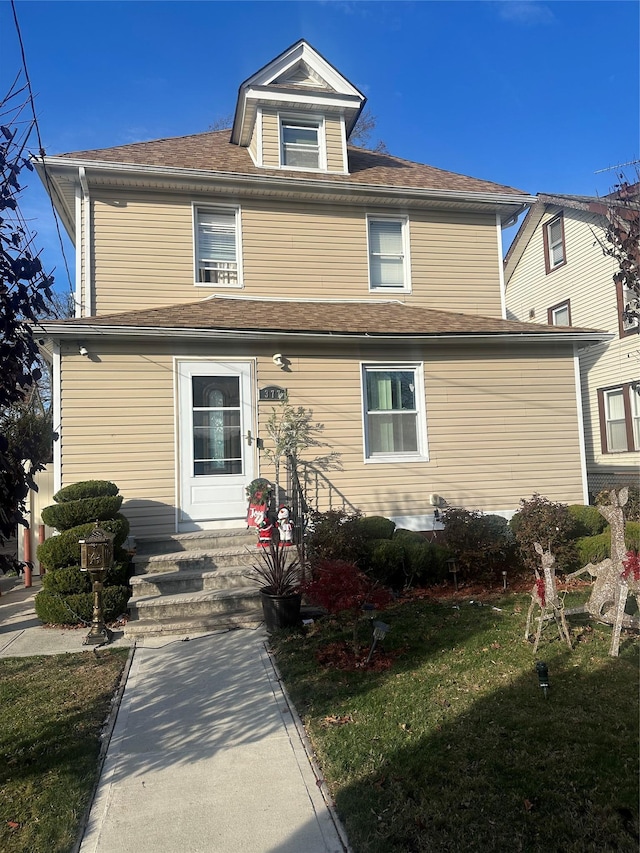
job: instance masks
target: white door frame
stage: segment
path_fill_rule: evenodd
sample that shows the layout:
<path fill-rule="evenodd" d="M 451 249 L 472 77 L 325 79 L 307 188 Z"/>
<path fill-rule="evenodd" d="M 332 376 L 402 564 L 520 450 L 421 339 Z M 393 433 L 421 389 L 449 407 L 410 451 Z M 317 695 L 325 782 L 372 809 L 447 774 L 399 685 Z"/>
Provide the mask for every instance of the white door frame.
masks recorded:
<path fill-rule="evenodd" d="M 256 407 L 254 390 L 255 360 L 249 359 L 184 357 L 175 359 L 176 381 L 176 409 L 177 531 L 182 532 L 240 526 L 245 523 L 247 507 L 245 487 L 256 476 L 257 466 L 255 433 Z M 239 378 L 239 392 L 241 473 L 211 475 L 194 473 L 194 459 L 192 377 L 197 376 L 220 376 Z"/>

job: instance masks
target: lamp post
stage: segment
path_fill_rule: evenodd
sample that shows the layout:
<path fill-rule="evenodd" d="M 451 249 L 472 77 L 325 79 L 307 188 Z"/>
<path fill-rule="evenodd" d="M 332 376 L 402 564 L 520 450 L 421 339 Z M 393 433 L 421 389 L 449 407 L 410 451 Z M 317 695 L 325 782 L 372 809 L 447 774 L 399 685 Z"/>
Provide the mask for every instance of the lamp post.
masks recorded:
<path fill-rule="evenodd" d="M 451 558 L 446 561 L 448 568 L 449 573 L 453 574 L 455 589 L 457 593 L 458 587 L 457 574 L 458 570 L 456 558 Z"/>
<path fill-rule="evenodd" d="M 390 626 L 380 621 L 376 621 L 372 624 L 374 628 L 373 633 L 373 640 L 368 657 L 366 661 L 366 665 L 370 662 L 377 644 L 378 640 L 383 640 L 390 629 Z"/>
<path fill-rule="evenodd" d="M 547 698 L 548 692 L 550 686 L 548 668 L 546 662 L 542 661 L 538 661 L 536 664 L 536 669 L 539 681 L 539 685 L 543 692 L 544 697 Z"/>
<path fill-rule="evenodd" d="M 81 548 L 81 571 L 88 571 L 91 578 L 94 599 L 92 622 L 90 631 L 84 641 L 85 645 L 101 644 L 111 642 L 112 633 L 105 625 L 104 621 L 102 597 L 103 584 L 107 571 L 113 563 L 113 535 L 101 529 L 97 521 L 95 526 L 87 538 L 79 541 Z"/>

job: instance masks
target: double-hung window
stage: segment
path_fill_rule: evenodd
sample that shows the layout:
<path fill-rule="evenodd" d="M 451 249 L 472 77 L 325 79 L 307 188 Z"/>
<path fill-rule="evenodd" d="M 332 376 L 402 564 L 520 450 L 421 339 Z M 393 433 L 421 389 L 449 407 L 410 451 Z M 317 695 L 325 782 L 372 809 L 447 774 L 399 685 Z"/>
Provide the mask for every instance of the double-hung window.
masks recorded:
<path fill-rule="evenodd" d="M 211 284 L 236 287 L 241 285 L 239 257 L 239 212 L 237 208 L 216 208 L 194 207 L 195 231 L 196 277 L 196 284 Z"/>
<path fill-rule="evenodd" d="M 617 303 L 619 323 L 619 333 L 621 338 L 631 334 L 636 333 L 640 330 L 640 323 L 636 317 L 624 317 L 625 312 L 631 310 L 638 310 L 638 304 L 636 295 L 631 289 L 624 286 L 622 282 L 616 283 L 617 295 Z"/>
<path fill-rule="evenodd" d="M 571 326 L 571 319 L 570 300 L 566 300 L 548 309 L 548 321 L 549 325 L 562 326 Z"/>
<path fill-rule="evenodd" d="M 319 120 L 310 119 L 282 118 L 280 122 L 281 148 L 281 166 L 286 167 L 315 170 L 322 168 L 321 124 Z"/>
<path fill-rule="evenodd" d="M 422 365 L 401 365 L 363 365 L 362 372 L 365 457 L 368 461 L 393 462 L 427 460 L 426 423 L 424 405 L 424 388 Z"/>
<path fill-rule="evenodd" d="M 561 214 L 545 224 L 543 231 L 545 254 L 545 265 L 547 274 L 558 268 L 566 263 L 566 256 L 564 232 L 564 220 Z"/>
<path fill-rule="evenodd" d="M 627 383 L 616 387 L 598 390 L 598 399 L 602 452 L 608 454 L 640 450 L 640 400 L 637 383 Z"/>
<path fill-rule="evenodd" d="M 408 222 L 405 217 L 382 217 L 368 216 L 367 221 L 368 234 L 369 278 L 370 290 L 397 290 L 410 291 Z"/>

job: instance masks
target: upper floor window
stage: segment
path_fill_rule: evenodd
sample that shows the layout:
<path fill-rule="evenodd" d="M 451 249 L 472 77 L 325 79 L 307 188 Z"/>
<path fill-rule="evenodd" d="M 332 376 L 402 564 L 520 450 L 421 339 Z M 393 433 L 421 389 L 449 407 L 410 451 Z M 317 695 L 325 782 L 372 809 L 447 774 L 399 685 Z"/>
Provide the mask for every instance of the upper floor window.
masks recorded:
<path fill-rule="evenodd" d="M 241 285 L 239 258 L 240 254 L 239 225 L 239 210 L 235 208 L 212 208 L 194 207 L 195 234 L 196 284 L 212 284 L 237 287 Z"/>
<path fill-rule="evenodd" d="M 408 220 L 404 217 L 368 217 L 369 286 L 371 290 L 385 289 L 410 291 L 408 239 Z"/>
<path fill-rule="evenodd" d="M 637 305 L 637 299 L 634 292 L 620 282 L 616 284 L 617 298 L 617 307 L 619 323 L 619 335 L 621 337 L 638 332 L 640 328 L 640 324 L 637 318 L 630 318 L 628 319 L 623 316 L 624 312 L 630 308 Z"/>
<path fill-rule="evenodd" d="M 321 121 L 317 119 L 282 118 L 280 122 L 281 150 L 281 165 L 294 168 L 315 170 L 324 168 L 321 139 Z"/>
<path fill-rule="evenodd" d="M 558 326 L 571 326 L 571 319 L 570 300 L 566 300 L 548 309 L 548 324 Z"/>
<path fill-rule="evenodd" d="M 365 458 L 370 461 L 389 462 L 427 460 L 426 435 L 426 424 L 424 410 L 424 389 L 421 365 L 402 365 L 363 365 L 363 395 Z"/>
<path fill-rule="evenodd" d="M 601 436 L 601 447 L 603 453 L 616 453 L 640 450 L 640 402 L 637 383 L 626 383 L 621 386 L 598 390 L 598 400 Z"/>
<path fill-rule="evenodd" d="M 564 222 L 563 215 L 561 214 L 545 224 L 543 231 L 545 254 L 545 265 L 547 274 L 566 263 L 566 254 L 564 234 Z"/>

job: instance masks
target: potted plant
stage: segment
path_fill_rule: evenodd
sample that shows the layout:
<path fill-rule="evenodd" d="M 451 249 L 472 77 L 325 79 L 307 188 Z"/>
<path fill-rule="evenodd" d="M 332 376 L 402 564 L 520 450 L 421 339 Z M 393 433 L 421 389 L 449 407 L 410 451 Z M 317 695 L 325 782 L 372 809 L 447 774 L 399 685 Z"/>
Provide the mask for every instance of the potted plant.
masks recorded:
<path fill-rule="evenodd" d="M 285 627 L 291 627 L 299 623 L 300 616 L 301 596 L 300 587 L 300 560 L 291 554 L 292 549 L 280 547 L 272 541 L 269 548 L 258 549 L 259 560 L 252 565 L 253 572 L 258 576 L 262 585 L 260 589 L 265 625 L 269 632 Z"/>

